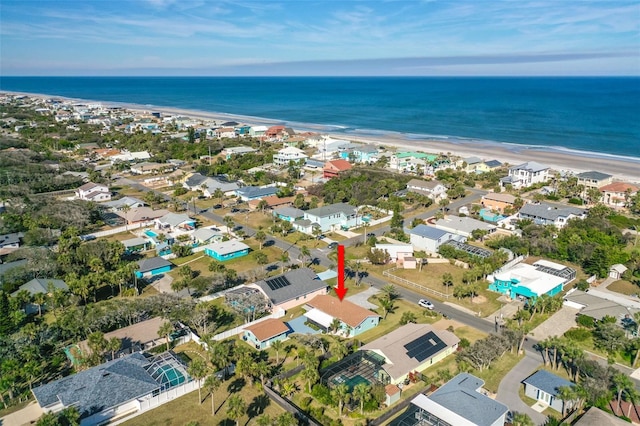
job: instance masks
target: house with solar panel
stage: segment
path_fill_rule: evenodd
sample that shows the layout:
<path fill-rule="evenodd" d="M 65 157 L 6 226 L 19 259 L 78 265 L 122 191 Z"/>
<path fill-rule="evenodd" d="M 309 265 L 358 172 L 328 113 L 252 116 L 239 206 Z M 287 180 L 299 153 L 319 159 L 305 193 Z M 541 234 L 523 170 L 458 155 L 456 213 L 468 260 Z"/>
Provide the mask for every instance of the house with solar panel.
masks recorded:
<path fill-rule="evenodd" d="M 499 270 L 488 276 L 487 278 L 490 283 L 489 290 L 505 294 L 513 299 L 518 298 L 524 298 L 534 301 L 543 294 L 553 296 L 561 292 L 564 286 L 575 279 L 577 273 L 575 269 L 568 267 L 564 265 L 544 260 L 539 260 L 531 265 L 523 263 L 519 263 Z"/>
<path fill-rule="evenodd" d="M 262 292 L 269 301 L 271 306 L 272 311 L 279 309 L 287 310 L 297 306 L 303 305 L 317 296 L 327 294 L 328 288 L 327 284 L 319 278 L 313 270 L 309 268 L 301 268 L 297 269 L 293 269 L 283 274 L 274 277 L 268 278 L 246 286 L 255 288 Z"/>
<path fill-rule="evenodd" d="M 407 410 L 391 423 L 395 426 L 439 425 L 472 426 L 504 426 L 508 410 L 507 406 L 485 395 L 482 389 L 484 384 L 483 380 L 468 373 L 461 373 L 429 395 L 420 394 L 411 400 L 411 404 Z"/>
<path fill-rule="evenodd" d="M 318 295 L 306 303 L 304 316 L 312 323 L 327 331 L 332 327 L 334 320 L 338 320 L 340 324 L 338 333 L 350 338 L 361 334 L 377 326 L 380 319 L 380 315 L 347 300 L 340 300 L 335 297 L 328 295 Z"/>
<path fill-rule="evenodd" d="M 225 261 L 240 257 L 245 256 L 249 253 L 250 247 L 238 240 L 230 240 L 209 244 L 204 247 L 204 253 L 209 256 L 219 261 Z"/>
<path fill-rule="evenodd" d="M 171 351 L 155 356 L 142 352 L 137 352 L 32 389 L 35 399 L 45 413 L 56 413 L 72 406 L 76 407 L 80 413 L 82 426 L 105 424 L 116 418 L 123 419 L 163 404 L 177 397 L 197 389 L 197 381 L 193 381 L 187 372 L 187 368 Z"/>

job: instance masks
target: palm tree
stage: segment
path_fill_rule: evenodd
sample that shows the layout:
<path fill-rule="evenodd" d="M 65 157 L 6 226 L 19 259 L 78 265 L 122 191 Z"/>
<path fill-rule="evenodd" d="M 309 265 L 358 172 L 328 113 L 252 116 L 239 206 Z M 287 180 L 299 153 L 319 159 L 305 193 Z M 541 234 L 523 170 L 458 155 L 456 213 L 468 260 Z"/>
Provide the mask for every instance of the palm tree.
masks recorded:
<path fill-rule="evenodd" d="M 300 249 L 300 253 L 298 257 L 302 262 L 304 267 L 305 265 L 306 267 L 306 263 L 305 261 L 311 257 L 311 253 L 309 249 L 306 245 L 302 245 Z"/>
<path fill-rule="evenodd" d="M 226 215 L 223 220 L 227 229 L 227 236 L 230 237 L 230 233 L 233 228 L 234 228 L 235 224 L 233 217 Z"/>
<path fill-rule="evenodd" d="M 211 361 L 214 366 L 219 370 L 224 370 L 224 378 L 226 379 L 227 368 L 231 356 L 230 353 L 230 346 L 224 342 L 214 341 L 208 348 L 209 353 Z"/>
<path fill-rule="evenodd" d="M 361 412 L 362 416 L 364 412 L 364 404 L 372 398 L 370 386 L 365 383 L 359 383 L 354 387 L 353 392 L 354 397 L 359 400 L 360 404 Z"/>
<path fill-rule="evenodd" d="M 199 399 L 199 403 L 202 404 L 201 391 L 202 379 L 206 377 L 208 372 L 207 366 L 205 362 L 202 358 L 195 358 L 190 363 L 187 370 L 188 374 L 198 382 Z"/>
<path fill-rule="evenodd" d="M 107 350 L 111 352 L 111 360 L 115 359 L 115 353 L 119 351 L 121 349 L 121 345 L 122 343 L 121 339 L 117 337 L 112 337 L 114 338 L 109 339 L 107 345 Z"/>
<path fill-rule="evenodd" d="M 281 263 L 281 272 L 283 275 L 285 267 L 288 263 L 290 258 L 289 259 L 289 255 L 287 251 L 283 251 L 279 259 Z"/>
<path fill-rule="evenodd" d="M 292 413 L 288 412 L 284 412 L 279 415 L 275 420 L 275 424 L 278 426 L 294 426 L 298 425 L 298 421 Z"/>
<path fill-rule="evenodd" d="M 128 214 L 131 209 L 131 206 L 127 204 L 126 204 L 120 209 L 123 211 L 125 218 L 125 229 L 127 232 L 128 228 L 128 222 L 129 222 L 128 218 Z"/>
<path fill-rule="evenodd" d="M 307 385 L 308 391 L 310 394 L 312 384 L 316 383 L 319 378 L 319 374 L 315 365 L 307 365 L 307 367 L 302 371 L 301 375 L 303 379 L 307 381 Z"/>
<path fill-rule="evenodd" d="M 221 386 L 222 382 L 219 377 L 215 374 L 211 374 L 206 378 L 204 383 L 205 389 L 209 392 L 211 399 L 212 415 L 215 415 L 215 405 L 214 394 L 218 389 Z"/>
<path fill-rule="evenodd" d="M 38 311 L 40 317 L 42 314 L 42 305 L 46 304 L 47 296 L 45 293 L 39 292 L 41 293 L 38 293 L 34 294 L 33 299 L 34 303 L 39 306 L 38 307 Z"/>
<path fill-rule="evenodd" d="M 330 324 L 328 329 L 337 333 L 341 328 L 342 324 L 341 320 L 337 318 L 334 318 Z"/>
<path fill-rule="evenodd" d="M 629 389 L 633 388 L 634 386 L 630 378 L 626 374 L 622 373 L 616 373 L 612 379 L 612 384 L 614 388 L 617 393 L 617 398 L 618 412 L 622 413 L 621 404 L 622 393 Z"/>
<path fill-rule="evenodd" d="M 158 330 L 158 335 L 161 337 L 165 337 L 166 339 L 166 349 L 168 352 L 169 348 L 169 342 L 170 334 L 174 331 L 174 327 L 172 323 L 170 322 L 164 322 L 160 327 Z"/>
<path fill-rule="evenodd" d="M 337 358 L 339 360 L 343 358 L 348 354 L 349 350 L 346 345 L 344 341 L 337 338 L 336 338 L 333 343 L 331 350 L 332 355 L 335 355 Z"/>
<path fill-rule="evenodd" d="M 523 413 L 514 412 L 513 419 L 513 426 L 534 426 L 535 424 L 533 421 L 527 414 Z"/>
<path fill-rule="evenodd" d="M 384 285 L 381 289 L 384 294 L 388 299 L 393 300 L 397 299 L 399 296 L 396 286 L 391 284 Z"/>
<path fill-rule="evenodd" d="M 563 401 L 562 412 L 563 417 L 567 413 L 569 405 L 573 405 L 573 402 L 576 398 L 576 392 L 572 386 L 562 386 L 557 389 L 557 398 Z"/>
<path fill-rule="evenodd" d="M 258 230 L 254 236 L 254 237 L 259 243 L 260 244 L 260 248 L 258 249 L 262 250 L 263 244 L 265 241 L 267 237 L 266 233 L 262 230 Z"/>
<path fill-rule="evenodd" d="M 338 403 L 338 412 L 339 418 L 342 417 L 342 410 L 345 403 L 349 401 L 351 395 L 349 391 L 349 387 L 345 384 L 341 384 L 332 389 L 331 393 L 333 397 Z"/>
<path fill-rule="evenodd" d="M 263 267 L 263 273 L 264 271 L 264 264 L 265 266 L 268 262 L 268 256 L 263 252 L 255 252 L 254 255 L 256 262 L 257 263 Z"/>
<path fill-rule="evenodd" d="M 386 319 L 387 315 L 395 309 L 395 301 L 387 296 L 383 296 L 378 299 L 380 303 L 380 305 L 384 312 L 383 319 Z"/>
<path fill-rule="evenodd" d="M 283 351 L 284 345 L 284 344 L 282 340 L 277 340 L 271 343 L 271 347 L 276 353 L 276 363 L 279 364 L 279 354 L 282 349 Z"/>
<path fill-rule="evenodd" d="M 235 422 L 237 426 L 239 425 L 239 420 L 246 412 L 246 404 L 240 395 L 234 394 L 229 398 L 227 412 L 228 417 Z"/>
<path fill-rule="evenodd" d="M 259 426 L 273 426 L 274 423 L 272 418 L 267 414 L 261 414 L 256 420 L 256 425 Z"/>

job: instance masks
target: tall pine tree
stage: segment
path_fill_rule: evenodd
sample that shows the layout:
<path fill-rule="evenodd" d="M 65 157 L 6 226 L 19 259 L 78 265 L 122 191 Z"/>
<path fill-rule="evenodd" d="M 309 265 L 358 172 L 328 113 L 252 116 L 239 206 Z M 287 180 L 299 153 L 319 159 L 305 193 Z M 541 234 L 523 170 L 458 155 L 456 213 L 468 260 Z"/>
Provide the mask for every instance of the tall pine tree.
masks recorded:
<path fill-rule="evenodd" d="M 13 326 L 11 320 L 11 310 L 7 294 L 3 291 L 0 291 L 0 336 L 8 335 L 12 332 Z"/>

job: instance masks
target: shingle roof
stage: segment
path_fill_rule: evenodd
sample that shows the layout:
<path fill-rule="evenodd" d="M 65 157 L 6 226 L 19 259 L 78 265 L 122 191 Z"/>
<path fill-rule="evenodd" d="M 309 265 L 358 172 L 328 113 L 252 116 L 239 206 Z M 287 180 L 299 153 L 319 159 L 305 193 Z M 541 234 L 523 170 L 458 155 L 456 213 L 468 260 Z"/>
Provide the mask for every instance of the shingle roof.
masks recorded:
<path fill-rule="evenodd" d="M 16 232 L 18 233 L 12 233 L 8 234 L 0 235 L 0 246 L 8 245 L 13 244 L 20 243 L 20 239 L 25 235 L 21 232 Z"/>
<path fill-rule="evenodd" d="M 490 161 L 485 161 L 485 165 L 491 168 L 494 168 L 499 167 L 503 164 L 500 161 L 496 160 L 488 160 Z"/>
<path fill-rule="evenodd" d="M 126 357 L 120 358 L 33 389 L 33 393 L 41 407 L 46 407 L 61 402 L 66 407 L 74 404 L 79 410 L 81 414 L 93 410 L 100 412 L 106 409 L 117 406 L 123 403 L 151 393 L 161 387 L 144 368 L 150 362 L 142 353 L 135 353 Z"/>
<path fill-rule="evenodd" d="M 442 237 L 450 233 L 446 231 L 430 226 L 421 224 L 411 229 L 410 233 L 415 235 L 433 240 L 437 240 Z"/>
<path fill-rule="evenodd" d="M 172 263 L 161 257 L 152 257 L 154 258 L 143 259 L 137 262 L 139 266 L 138 271 L 142 273 L 151 271 L 157 269 L 172 265 Z"/>
<path fill-rule="evenodd" d="M 146 244 L 150 243 L 148 242 L 150 241 L 146 239 L 141 237 L 136 237 L 129 239 L 120 241 L 125 247 L 126 248 L 138 246 Z"/>
<path fill-rule="evenodd" d="M 244 250 L 250 249 L 250 247 L 243 243 L 239 241 L 235 240 L 230 240 L 217 243 L 213 243 L 206 246 L 209 249 L 213 251 L 219 255 L 225 255 L 238 252 Z"/>
<path fill-rule="evenodd" d="M 262 280 L 254 283 L 260 287 L 270 300 L 272 304 L 277 305 L 304 295 L 312 293 L 327 287 L 326 283 L 318 279 L 316 274 L 310 268 L 301 268 L 299 269 L 294 269 L 278 276 L 286 278 L 290 284 L 279 288 L 272 289 L 269 285 L 267 281 L 271 282 L 274 277 L 266 281 Z"/>
<path fill-rule="evenodd" d="M 259 198 L 276 194 L 280 191 L 278 187 L 264 187 L 266 188 L 248 186 L 247 187 L 243 187 L 236 190 L 236 194 L 249 198 Z"/>
<path fill-rule="evenodd" d="M 329 295 L 318 295 L 306 304 L 335 318 L 339 319 L 344 323 L 352 327 L 357 327 L 365 320 L 370 317 L 380 317 L 377 313 L 371 311 L 353 303 L 345 299 L 341 301 L 338 299 Z"/>
<path fill-rule="evenodd" d="M 407 184 L 407 189 L 414 189 L 410 187 L 416 187 L 421 188 L 425 190 L 433 190 L 436 186 L 441 184 L 440 182 L 435 180 L 427 181 L 422 180 L 418 179 L 411 179 Z"/>
<path fill-rule="evenodd" d="M 191 234 L 192 238 L 198 241 L 207 241 L 217 235 L 221 235 L 221 233 L 217 231 L 215 231 L 209 228 L 200 228 L 196 230 Z"/>
<path fill-rule="evenodd" d="M 598 180 L 596 181 L 598 181 L 610 178 L 613 176 L 611 175 L 596 171 L 588 171 L 586 172 L 580 173 L 576 176 L 580 179 Z"/>
<path fill-rule="evenodd" d="M 287 332 L 291 330 L 289 328 L 285 323 L 279 319 L 274 318 L 270 318 L 261 322 L 245 327 L 245 330 L 252 332 L 256 337 L 259 341 L 264 341 Z"/>
<path fill-rule="evenodd" d="M 185 182 L 185 184 L 190 187 L 196 187 L 202 184 L 207 178 L 207 177 L 199 173 L 193 173 Z"/>
<path fill-rule="evenodd" d="M 574 426 L 592 426 L 596 425 L 601 426 L 627 426 L 630 424 L 624 420 L 602 410 L 596 407 L 590 407 L 585 413 L 578 421 L 574 423 Z"/>
<path fill-rule="evenodd" d="M 485 195 L 481 198 L 488 200 L 493 200 L 512 204 L 516 201 L 516 197 L 510 194 L 506 193 L 489 193 Z"/>
<path fill-rule="evenodd" d="M 331 215 L 338 213 L 342 213 L 346 215 L 351 215 L 356 214 L 356 209 L 355 207 L 345 203 L 338 203 L 324 206 L 313 209 L 307 211 L 306 214 L 310 216 L 323 217 Z"/>
<path fill-rule="evenodd" d="M 33 295 L 40 293 L 49 293 L 49 284 L 52 284 L 55 288 L 65 290 L 65 291 L 69 289 L 67 285 L 63 280 L 48 278 L 35 278 L 30 281 L 20 286 L 18 291 L 23 290 L 27 291 Z"/>
<path fill-rule="evenodd" d="M 145 204 L 142 200 L 134 197 L 125 196 L 119 199 L 106 202 L 100 204 L 112 208 L 120 208 L 126 205 L 131 206 L 138 204 L 142 206 Z"/>
<path fill-rule="evenodd" d="M 456 231 L 470 234 L 473 231 L 477 229 L 491 231 L 496 228 L 496 226 L 468 217 L 462 217 L 450 215 L 442 219 L 438 219 L 435 224 L 438 227 L 448 229 L 452 229 Z"/>
<path fill-rule="evenodd" d="M 468 373 L 461 373 L 448 382 L 443 385 L 427 398 L 447 409 L 479 426 L 488 426 L 493 424 L 508 411 L 508 407 L 478 392 L 478 390 L 484 383 L 484 381 Z"/>
<path fill-rule="evenodd" d="M 292 218 L 299 218 L 304 216 L 304 211 L 294 207 L 288 206 L 282 206 L 284 207 L 279 207 L 275 209 L 274 208 L 274 213 L 279 215 L 286 216 Z"/>
<path fill-rule="evenodd" d="M 530 216 L 538 217 L 546 220 L 550 220 L 554 221 L 560 217 L 567 217 L 572 214 L 579 216 L 585 213 L 584 209 L 573 207 L 558 206 L 545 203 L 538 204 L 526 204 L 521 208 L 519 213 Z"/>
<path fill-rule="evenodd" d="M 25 259 L 21 259 L 23 260 L 19 260 L 0 264 L 0 276 L 2 276 L 8 271 L 14 268 L 26 265 L 27 264 L 27 260 Z"/>
<path fill-rule="evenodd" d="M 553 374 L 545 370 L 539 370 L 527 378 L 522 381 L 522 383 L 532 386 L 554 396 L 557 396 L 558 388 L 565 386 L 573 386 L 573 383 L 567 380 Z"/>
<path fill-rule="evenodd" d="M 537 172 L 549 169 L 549 167 L 533 161 L 529 161 L 531 162 L 524 163 L 510 168 L 510 170 L 526 170 L 532 172 Z"/>
<path fill-rule="evenodd" d="M 190 218 L 187 214 L 181 213 L 183 214 L 173 213 L 169 213 L 164 216 L 158 219 L 161 223 L 165 223 L 173 227 L 177 226 L 185 222 L 194 222 L 194 220 Z"/>

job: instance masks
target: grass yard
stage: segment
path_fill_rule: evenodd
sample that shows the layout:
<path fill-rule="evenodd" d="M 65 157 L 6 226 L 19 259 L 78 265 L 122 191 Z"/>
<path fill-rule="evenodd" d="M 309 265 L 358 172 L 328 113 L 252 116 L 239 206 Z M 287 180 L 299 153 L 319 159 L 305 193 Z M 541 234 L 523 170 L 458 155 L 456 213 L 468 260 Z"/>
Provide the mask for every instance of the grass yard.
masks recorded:
<path fill-rule="evenodd" d="M 628 281 L 624 280 L 618 280 L 609 285 L 606 289 L 613 291 L 623 294 L 628 295 L 636 295 L 640 294 L 640 287 Z"/>
<path fill-rule="evenodd" d="M 508 352 L 501 358 L 495 360 L 489 368 L 481 372 L 474 370 L 470 373 L 484 380 L 485 382 L 484 388 L 493 393 L 497 393 L 499 384 L 509 371 L 514 368 L 517 363 L 522 359 L 523 355 L 517 355 L 514 353 Z"/>
<path fill-rule="evenodd" d="M 468 340 L 472 344 L 481 339 L 486 337 L 487 334 L 469 326 L 463 326 L 455 329 L 454 334 L 461 339 L 464 338 Z"/>
<path fill-rule="evenodd" d="M 212 417 L 211 396 L 203 388 L 202 393 L 203 403 L 199 404 L 197 390 L 167 403 L 130 420 L 122 424 L 128 426 L 164 426 L 177 425 L 182 426 L 190 422 L 196 422 L 201 425 L 217 425 L 232 426 L 237 424 L 227 416 L 228 402 L 229 396 L 235 393 L 240 395 L 247 405 L 247 413 L 238 420 L 240 425 L 251 425 L 256 424 L 256 418 L 264 413 L 272 417 L 280 415 L 284 410 L 268 398 L 258 386 L 250 386 L 238 377 L 233 377 L 225 382 L 214 394 L 214 402 L 216 406 L 216 414 Z"/>

